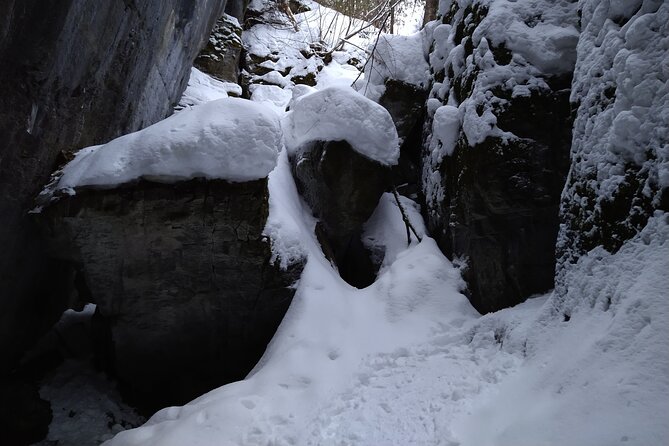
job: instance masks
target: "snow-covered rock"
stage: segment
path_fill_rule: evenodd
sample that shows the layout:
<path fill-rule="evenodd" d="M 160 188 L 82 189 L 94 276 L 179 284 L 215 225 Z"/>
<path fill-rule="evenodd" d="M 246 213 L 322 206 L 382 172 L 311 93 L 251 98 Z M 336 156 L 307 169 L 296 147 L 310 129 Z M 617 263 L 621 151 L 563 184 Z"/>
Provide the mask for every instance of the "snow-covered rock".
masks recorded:
<path fill-rule="evenodd" d="M 553 249 L 558 228 L 558 209 L 561 191 L 567 169 L 571 130 L 569 90 L 578 36 L 576 3 L 566 1 L 488 1 L 467 0 L 455 2 L 442 1 L 440 6 L 441 22 L 431 22 L 426 28 L 433 82 L 427 105 L 428 116 L 422 159 L 422 187 L 426 200 L 429 229 L 449 256 L 462 257 L 468 264 L 465 274 L 471 299 L 477 309 L 488 312 L 519 303 L 531 295 L 547 291 L 553 286 L 554 258 Z"/>
<path fill-rule="evenodd" d="M 77 294 L 97 304 L 101 324 L 109 333 L 104 341 L 105 363 L 136 404 L 148 410 L 184 403 L 215 387 L 244 377 L 258 361 L 287 308 L 294 292 L 290 287 L 299 276 L 302 266 L 299 257 L 281 271 L 264 233 L 268 215 L 268 179 L 242 182 L 200 178 L 167 185 L 143 180 L 111 189 L 78 189 L 76 195 L 60 197 L 35 217 L 43 229 L 51 249 L 51 259 L 61 263 L 63 295 Z"/>
<path fill-rule="evenodd" d="M 120 137 L 106 144 L 82 149 L 64 169 L 54 189 L 71 189 L 84 186 L 103 187 L 113 187 L 143 178 L 163 182 L 181 181 L 199 177 L 241 182 L 265 178 L 275 166 L 281 143 L 281 131 L 279 117 L 273 111 L 251 101 L 234 98 L 226 98 L 200 105 L 183 111 L 140 131 Z"/>
<path fill-rule="evenodd" d="M 381 106 L 348 87 L 331 87 L 306 95 L 295 102 L 284 120 L 285 143 L 289 150 L 294 152 L 306 144 L 315 141 L 346 141 L 360 154 L 383 165 L 395 165 L 399 157 L 399 143 L 396 128 L 389 113 Z"/>
<path fill-rule="evenodd" d="M 242 90 L 238 84 L 229 82 L 222 82 L 193 67 L 191 71 L 186 90 L 184 91 L 179 103 L 175 109 L 179 111 L 183 109 L 215 100 L 226 98 L 230 96 L 241 96 Z"/>
<path fill-rule="evenodd" d="M 233 83 L 237 83 L 240 72 L 240 62 L 242 50 L 242 28 L 238 20 L 234 17 L 225 13 L 215 24 L 206 46 L 200 52 L 194 63 L 195 67 L 222 81 Z"/>
<path fill-rule="evenodd" d="M 638 232 L 656 209 L 669 210 L 669 65 L 669 2 L 636 0 L 628 2 L 581 1 L 582 27 L 571 100 L 578 108 L 575 119 L 571 170 L 563 195 L 561 210 L 563 223 L 558 244 L 560 270 L 584 253 L 600 245 L 613 252 Z"/>

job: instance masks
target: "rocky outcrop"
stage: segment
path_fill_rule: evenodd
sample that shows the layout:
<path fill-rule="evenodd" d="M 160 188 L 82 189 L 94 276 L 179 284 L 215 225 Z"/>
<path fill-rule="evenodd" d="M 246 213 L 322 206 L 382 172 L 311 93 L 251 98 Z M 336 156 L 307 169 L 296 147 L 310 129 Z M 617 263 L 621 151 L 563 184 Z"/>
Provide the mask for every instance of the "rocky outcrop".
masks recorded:
<path fill-rule="evenodd" d="M 562 197 L 561 210 L 562 225 L 557 247 L 558 255 L 556 289 L 557 295 L 566 296 L 568 292 L 565 275 L 582 255 L 599 246 L 612 253 L 617 252 L 626 241 L 636 236 L 657 210 L 669 211 L 669 114 L 669 81 L 667 72 L 658 61 L 669 61 L 669 51 L 664 43 L 669 37 L 669 3 L 653 1 L 614 3 L 606 7 L 597 1 L 582 1 L 581 33 L 571 99 L 576 111 L 569 178 Z"/>
<path fill-rule="evenodd" d="M 361 241 L 361 236 L 364 223 L 369 219 L 377 205 L 381 196 L 388 187 L 390 168 L 367 158 L 356 151 L 345 141 L 318 141 L 309 144 L 291 156 L 291 164 L 296 184 L 300 193 L 320 221 L 318 236 L 325 251 L 337 265 L 342 278 L 354 286 L 363 287 L 372 283 L 376 272 Z"/>
<path fill-rule="evenodd" d="M 432 44 L 430 63 L 435 81 L 430 94 L 422 175 L 429 229 L 445 253 L 468 263 L 464 273 L 471 302 L 482 314 L 517 304 L 531 295 L 552 289 L 555 262 L 554 249 L 558 228 L 558 205 L 567 170 L 571 131 L 569 90 L 578 34 L 575 26 L 577 19 L 574 5 L 541 3 L 530 7 L 526 4 L 500 5 L 473 1 L 452 3 L 449 11 L 441 11 L 443 24 L 431 24 Z"/>
<path fill-rule="evenodd" d="M 52 290 L 63 277 L 44 253 L 44 246 L 27 215 L 32 206 L 34 197 L 60 161 L 59 154 L 106 141 L 118 135 L 139 129 L 168 115 L 185 87 L 192 61 L 206 41 L 216 18 L 220 17 L 225 0 L 154 0 L 111 2 L 79 0 L 64 3 L 30 0 L 21 2 L 10 0 L 0 3 L 0 184 L 0 247 L 0 370 L 11 368 L 25 347 L 58 317 L 64 307 Z"/>
<path fill-rule="evenodd" d="M 79 290 L 89 294 L 109 328 L 108 353 L 111 369 L 124 387 L 126 397 L 139 407 L 151 409 L 184 403 L 219 385 L 243 378 L 260 358 L 289 305 L 294 291 L 290 287 L 300 274 L 299 264 L 284 273 L 270 263 L 270 245 L 262 234 L 268 214 L 267 179 L 241 183 L 228 183 L 222 180 L 193 180 L 170 185 L 143 181 L 111 190 L 78 190 L 76 195 L 62 198 L 36 217 L 47 233 L 52 256 L 69 265 L 79 278 Z"/>
<path fill-rule="evenodd" d="M 195 60 L 194 66 L 204 72 L 220 80 L 235 83 L 239 83 L 240 64 L 242 49 L 242 40 L 241 42 L 242 29 L 237 19 L 226 14 L 217 21 L 207 44 Z"/>

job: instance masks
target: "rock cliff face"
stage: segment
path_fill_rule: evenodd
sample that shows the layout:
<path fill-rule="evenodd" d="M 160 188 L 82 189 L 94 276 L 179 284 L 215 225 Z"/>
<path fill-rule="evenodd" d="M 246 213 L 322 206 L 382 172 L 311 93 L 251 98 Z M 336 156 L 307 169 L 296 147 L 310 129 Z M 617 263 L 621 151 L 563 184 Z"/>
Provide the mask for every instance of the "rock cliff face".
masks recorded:
<path fill-rule="evenodd" d="M 262 234 L 268 214 L 267 179 L 243 183 L 230 183 L 220 180 L 193 180 L 172 185 L 142 182 L 111 190 L 79 190 L 75 196 L 62 198 L 37 217 L 47 231 L 52 255 L 69 264 L 79 279 L 79 292 L 88 294 L 109 326 L 108 360 L 114 373 L 125 387 L 130 400 L 142 407 L 153 409 L 186 402 L 219 385 L 242 378 L 251 370 L 269 342 L 289 305 L 294 291 L 289 288 L 299 276 L 299 266 L 287 273 L 270 264 L 270 245 Z"/>
<path fill-rule="evenodd" d="M 432 36 L 430 64 L 434 80 L 428 103 L 422 177 L 429 229 L 446 255 L 466 260 L 465 277 L 471 302 L 483 314 L 516 304 L 533 294 L 552 288 L 555 261 L 554 246 L 558 229 L 558 205 L 567 170 L 571 131 L 569 90 L 578 36 L 575 4 L 564 2 L 537 4 L 471 1 L 467 2 L 442 2 L 442 25 L 434 21 L 428 31 Z"/>
<path fill-rule="evenodd" d="M 66 2 L 9 0 L 0 4 L 0 133 L 0 247 L 0 343 L 0 370 L 10 369 L 23 348 L 44 328 L 54 322 L 62 307 L 51 291 L 62 275 L 55 271 L 44 253 L 44 247 L 27 216 L 34 197 L 61 159 L 60 153 L 107 141 L 118 135 L 139 129 L 168 115 L 185 87 L 191 63 L 205 42 L 216 19 L 221 15 L 226 0 L 145 0 L 114 2 L 75 0 Z"/>
<path fill-rule="evenodd" d="M 226 14 L 217 21 L 207 44 L 195 60 L 195 67 L 208 74 L 220 80 L 235 83 L 239 83 L 240 66 L 240 62 L 242 50 L 242 43 L 241 39 L 242 29 L 236 18 Z"/>
<path fill-rule="evenodd" d="M 556 291 L 561 295 L 567 295 L 567 284 L 563 277 L 583 254 L 599 245 L 613 254 L 627 241 L 639 233 L 656 210 L 669 211 L 669 73 L 666 68 L 669 52 L 666 44 L 669 34 L 669 4 L 659 1 L 601 2 L 586 0 L 581 3 L 581 31 L 571 99 L 577 109 L 575 121 L 569 178 L 562 197 L 560 235 L 557 246 L 558 256 Z"/>

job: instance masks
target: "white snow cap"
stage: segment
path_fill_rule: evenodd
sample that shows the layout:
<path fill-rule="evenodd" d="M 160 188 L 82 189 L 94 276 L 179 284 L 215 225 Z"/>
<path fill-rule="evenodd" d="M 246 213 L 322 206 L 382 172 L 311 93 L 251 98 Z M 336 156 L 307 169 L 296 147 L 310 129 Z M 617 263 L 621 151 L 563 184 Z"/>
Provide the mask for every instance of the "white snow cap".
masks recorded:
<path fill-rule="evenodd" d="M 82 149 L 64 170 L 56 189 L 72 188 L 79 186 L 95 186 L 110 187 L 143 178 L 169 182 L 201 177 L 239 182 L 255 180 L 266 177 L 276 165 L 278 153 L 281 146 L 281 131 L 279 116 L 268 108 L 244 99 L 225 98 L 187 109 L 166 119 L 137 132 L 122 136 L 106 144 Z"/>
<path fill-rule="evenodd" d="M 284 121 L 285 143 L 289 150 L 295 150 L 307 143 L 319 140 L 324 141 L 334 141 L 345 140 L 358 152 L 370 159 L 386 165 L 396 165 L 399 157 L 399 142 L 397 132 L 391 117 L 386 109 L 348 87 L 330 87 L 301 97 L 294 105 L 292 111 L 288 113 Z"/>

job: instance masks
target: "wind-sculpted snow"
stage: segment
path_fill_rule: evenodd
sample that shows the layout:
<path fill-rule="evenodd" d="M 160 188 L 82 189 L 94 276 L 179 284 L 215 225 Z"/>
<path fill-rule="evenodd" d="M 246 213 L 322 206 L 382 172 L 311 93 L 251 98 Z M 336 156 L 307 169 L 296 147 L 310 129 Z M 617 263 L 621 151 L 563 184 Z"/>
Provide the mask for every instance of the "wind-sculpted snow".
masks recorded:
<path fill-rule="evenodd" d="M 266 177 L 275 166 L 281 143 L 281 130 L 278 116 L 272 111 L 254 102 L 235 98 L 225 98 L 194 107 L 181 112 L 140 131 L 123 136 L 103 145 L 82 149 L 64 169 L 55 189 L 62 189 L 86 186 L 111 187 L 143 178 L 166 182 L 172 182 L 199 177 L 222 179 L 235 182 L 249 181 Z"/>
<path fill-rule="evenodd" d="M 304 95 L 294 102 L 292 110 L 288 113 L 284 121 L 285 142 L 289 150 L 295 150 L 312 141 L 347 141 L 356 151 L 370 159 L 386 165 L 395 165 L 399 157 L 399 142 L 396 129 L 391 117 L 386 109 L 348 87 L 330 87 L 313 93 Z"/>

